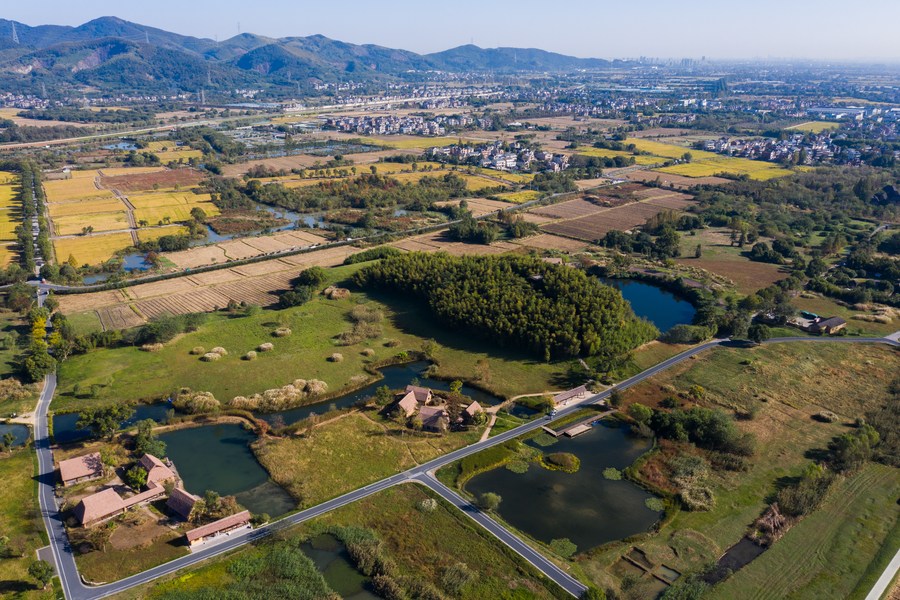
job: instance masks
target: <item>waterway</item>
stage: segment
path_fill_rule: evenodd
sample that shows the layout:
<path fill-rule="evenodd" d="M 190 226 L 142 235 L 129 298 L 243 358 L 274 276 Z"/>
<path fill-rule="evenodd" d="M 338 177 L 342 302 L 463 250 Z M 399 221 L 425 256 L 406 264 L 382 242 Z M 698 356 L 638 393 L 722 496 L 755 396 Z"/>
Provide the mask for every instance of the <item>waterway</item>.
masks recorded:
<path fill-rule="evenodd" d="M 392 365 L 379 370 L 383 378 L 356 391 L 331 400 L 278 412 L 256 415 L 271 424 L 276 423 L 290 425 L 308 417 L 311 413 L 321 414 L 329 410 L 349 408 L 362 399 L 373 396 L 378 388 L 386 385 L 392 390 L 403 389 L 417 379 L 418 385 L 441 391 L 448 391 L 451 382 L 429 378 L 424 374 L 430 365 L 428 361 L 417 361 L 400 365 Z M 484 406 L 490 406 L 498 403 L 501 399 L 481 390 L 463 384 L 461 393 L 470 397 Z"/>
<path fill-rule="evenodd" d="M 66 444 L 81 441 L 90 437 L 90 431 L 86 429 L 80 429 L 76 427 L 79 416 L 78 412 L 53 415 L 53 434 L 55 442 L 59 444 Z M 154 404 L 139 404 L 135 406 L 135 411 L 133 416 L 121 424 L 121 428 L 125 428 L 145 419 L 150 419 L 162 424 L 166 419 L 167 413 L 172 407 L 166 403 L 156 403 Z"/>
<path fill-rule="evenodd" d="M 503 519 L 518 529 L 545 543 L 561 538 L 568 538 L 582 551 L 609 542 L 647 531 L 660 517 L 660 513 L 647 507 L 644 502 L 653 496 L 630 481 L 605 479 L 603 470 L 611 466 L 622 471 L 652 446 L 649 440 L 632 437 L 626 428 L 600 421 L 588 432 L 574 438 L 560 438 L 556 444 L 543 448 L 528 442 L 546 453 L 569 452 L 579 457 L 582 466 L 574 473 L 548 470 L 533 462 L 525 474 L 517 474 L 503 467 L 475 476 L 466 485 L 466 490 L 477 496 L 486 492 L 494 492 L 503 497 L 498 511 Z"/>
<path fill-rule="evenodd" d="M 696 311 L 692 304 L 669 291 L 650 283 L 631 279 L 618 279 L 600 278 L 601 282 L 616 288 L 621 292 L 624 299 L 630 303 L 635 314 L 652 322 L 663 333 L 667 331 L 676 325 L 692 323 Z"/>
<path fill-rule="evenodd" d="M 201 496 L 208 490 L 213 490 L 222 495 L 234 495 L 239 503 L 254 513 L 266 513 L 274 517 L 295 509 L 296 503 L 286 491 L 270 480 L 268 474 L 253 455 L 250 444 L 257 439 L 255 433 L 237 424 L 216 424 L 202 427 L 181 429 L 161 434 L 158 438 L 167 444 L 167 454 L 174 464 L 188 491 Z"/>
<path fill-rule="evenodd" d="M 0 424 L 0 438 L 2 438 L 6 433 L 12 433 L 14 438 L 12 444 L 14 447 L 24 445 L 30 437 L 30 429 L 26 425 L 14 423 L 8 424 Z"/>
<path fill-rule="evenodd" d="M 342 542 L 330 534 L 322 534 L 312 538 L 301 546 L 302 550 L 315 564 L 330 587 L 346 600 L 378 600 L 379 596 L 367 591 L 371 584 L 370 580 L 357 570 Z"/>

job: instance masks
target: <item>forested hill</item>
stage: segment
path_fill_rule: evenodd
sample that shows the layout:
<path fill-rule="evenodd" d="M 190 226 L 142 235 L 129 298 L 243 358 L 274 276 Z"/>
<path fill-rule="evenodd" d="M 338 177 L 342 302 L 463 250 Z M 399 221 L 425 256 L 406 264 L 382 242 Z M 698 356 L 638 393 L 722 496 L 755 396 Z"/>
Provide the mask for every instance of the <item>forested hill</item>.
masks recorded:
<path fill-rule="evenodd" d="M 413 253 L 387 258 L 356 273 L 355 283 L 364 288 L 395 292 L 422 299 L 444 325 L 466 329 L 478 336 L 506 346 L 522 348 L 544 359 L 592 356 L 608 359 L 620 357 L 639 345 L 655 338 L 659 332 L 652 324 L 636 318 L 618 290 L 602 284 L 579 269 L 545 263 L 537 258 L 521 256 L 504 256 L 456 257 L 441 253 Z"/>

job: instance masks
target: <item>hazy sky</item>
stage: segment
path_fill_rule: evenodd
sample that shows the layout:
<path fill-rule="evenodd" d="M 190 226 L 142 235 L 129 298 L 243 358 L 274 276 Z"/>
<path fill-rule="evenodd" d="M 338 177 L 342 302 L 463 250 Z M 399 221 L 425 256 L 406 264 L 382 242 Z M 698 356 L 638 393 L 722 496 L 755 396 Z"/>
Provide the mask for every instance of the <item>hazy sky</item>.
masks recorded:
<path fill-rule="evenodd" d="M 109 15 L 187 35 L 225 39 L 241 31 L 276 37 L 320 34 L 352 43 L 373 43 L 427 53 L 471 42 L 483 47 L 511 46 L 534 47 L 575 55 L 608 58 L 647 56 L 654 57 L 766 58 L 875 59 L 900 60 L 900 38 L 896 37 L 900 20 L 900 0 L 744 0 L 472 0 L 318 0 L 139 0 L 35 0 L 28 2 L 4 2 L 0 16 L 33 25 L 44 24 L 77 25 L 94 18 Z"/>

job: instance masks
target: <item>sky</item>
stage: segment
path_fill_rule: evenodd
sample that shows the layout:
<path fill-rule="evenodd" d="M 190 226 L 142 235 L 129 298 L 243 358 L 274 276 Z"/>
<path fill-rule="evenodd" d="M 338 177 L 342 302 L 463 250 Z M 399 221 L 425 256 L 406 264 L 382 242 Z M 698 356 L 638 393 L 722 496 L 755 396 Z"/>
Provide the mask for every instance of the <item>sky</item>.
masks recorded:
<path fill-rule="evenodd" d="M 322 35 L 352 43 L 372 43 L 426 53 L 470 43 L 483 47 L 534 47 L 583 57 L 616 58 L 656 57 L 663 58 L 800 58 L 830 60 L 877 60 L 900 61 L 900 43 L 896 28 L 900 20 L 900 0 L 743 0 L 449 0 L 445 2 L 400 0 L 238 0 L 117 0 L 33 0 L 29 2 L 5 2 L 0 17 L 31 24 L 77 25 L 100 16 L 112 16 L 186 35 L 222 40 L 244 31 L 272 37 Z"/>

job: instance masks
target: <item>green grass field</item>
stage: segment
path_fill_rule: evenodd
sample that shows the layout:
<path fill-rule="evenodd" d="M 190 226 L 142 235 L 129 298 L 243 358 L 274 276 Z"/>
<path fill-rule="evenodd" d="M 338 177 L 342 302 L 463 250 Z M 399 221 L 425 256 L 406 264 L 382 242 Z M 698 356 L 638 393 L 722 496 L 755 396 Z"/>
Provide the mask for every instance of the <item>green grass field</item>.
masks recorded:
<path fill-rule="evenodd" d="M 254 445 L 254 452 L 275 481 L 284 487 L 306 508 L 420 464 L 451 450 L 473 443 L 480 437 L 481 429 L 438 436 L 434 434 L 416 434 L 371 412 L 363 414 L 351 414 L 316 427 L 311 436 L 264 440 Z"/>
<path fill-rule="evenodd" d="M 21 336 L 28 336 L 30 332 L 25 319 L 18 313 L 4 309 L 0 309 L 0 378 L 8 377 L 17 373 L 19 361 L 23 352 L 27 349 L 28 339 Z"/>
<path fill-rule="evenodd" d="M 222 313 L 213 314 L 198 331 L 181 336 L 158 352 L 144 352 L 136 347 L 97 350 L 68 359 L 60 369 L 60 393 L 54 401 L 55 411 L 75 411 L 88 404 L 160 399 L 182 386 L 213 393 L 221 402 L 292 383 L 296 378 L 324 380 L 333 394 L 350 385 L 354 377 L 369 377 L 364 368 L 367 364 L 389 359 L 402 350 L 421 350 L 426 339 L 436 339 L 437 376 L 470 380 L 503 396 L 565 388 L 570 362 L 547 363 L 437 325 L 422 305 L 389 298 L 374 299 L 355 291 L 349 300 L 328 300 L 320 295 L 301 307 L 277 311 L 266 310 L 255 316 L 231 318 Z M 335 336 L 350 329 L 349 313 L 355 305 L 368 302 L 385 310 L 381 336 L 349 347 L 337 346 Z M 189 353 L 195 347 L 224 347 L 230 355 L 210 364 Z M 241 361 L 241 355 L 265 342 L 273 342 L 275 351 L 260 354 L 256 361 Z M 96 399 L 73 398 L 72 391 L 76 382 L 85 390 L 95 383 L 102 386 Z M 328 270 L 333 280 L 341 280 L 360 267 L 356 265 Z M 289 327 L 294 333 L 285 339 L 271 337 L 277 327 Z M 335 351 L 345 356 L 341 363 L 326 360 Z M 366 347 L 375 351 L 370 358 L 361 353 Z"/>
<path fill-rule="evenodd" d="M 874 581 L 862 581 L 871 563 L 886 544 L 891 557 L 900 543 L 899 508 L 896 502 L 900 489 L 900 470 L 876 464 L 869 464 L 860 471 L 837 482 L 820 508 L 793 528 L 769 550 L 714 589 L 708 597 L 713 599 L 750 598 L 764 600 L 789 597 L 796 600 L 827 598 L 864 598 Z"/>
<path fill-rule="evenodd" d="M 29 564 L 35 559 L 35 550 L 45 545 L 41 538 L 43 526 L 40 520 L 35 489 L 33 451 L 28 448 L 17 450 L 11 454 L 0 454 L 0 480 L 3 484 L 0 488 L 0 534 L 9 538 L 12 545 L 25 553 L 22 557 L 0 559 L 0 596 L 7 598 L 35 599 L 54 598 L 53 593 L 49 586 L 45 592 L 36 588 L 36 583 L 27 573 Z"/>
<path fill-rule="evenodd" d="M 423 512 L 415 508 L 420 501 L 433 497 L 429 491 L 415 484 L 408 484 L 389 489 L 341 508 L 281 534 L 285 536 L 305 539 L 332 526 L 358 526 L 373 530 L 383 541 L 386 552 L 396 563 L 401 575 L 433 584 L 440 589 L 443 572 L 448 566 L 461 562 L 477 573 L 476 577 L 452 597 L 467 600 L 496 599 L 517 600 L 569 598 L 564 592 L 540 574 L 530 565 L 456 509 L 438 500 L 438 507 L 432 512 Z M 228 566 L 236 557 L 257 551 L 250 546 L 237 552 L 214 560 L 192 571 L 175 575 L 163 580 L 125 592 L 121 598 L 158 598 L 167 593 L 213 587 L 230 580 Z"/>
<path fill-rule="evenodd" d="M 810 121 L 791 126 L 786 129 L 790 130 L 806 132 L 817 134 L 827 130 L 836 129 L 840 127 L 840 123 L 821 121 Z"/>

